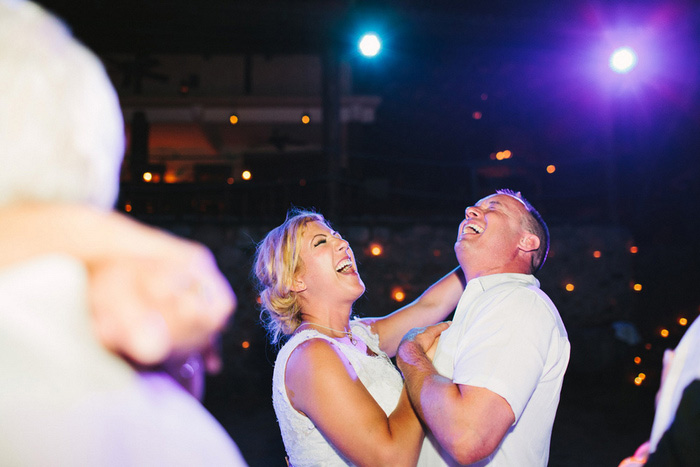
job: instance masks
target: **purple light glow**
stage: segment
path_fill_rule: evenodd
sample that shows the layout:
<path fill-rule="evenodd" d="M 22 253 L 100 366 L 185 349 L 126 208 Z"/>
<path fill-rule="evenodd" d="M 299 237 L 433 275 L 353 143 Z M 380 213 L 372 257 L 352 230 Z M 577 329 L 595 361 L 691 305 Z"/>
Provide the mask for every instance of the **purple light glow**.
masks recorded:
<path fill-rule="evenodd" d="M 622 47 L 615 50 L 611 55 L 609 64 L 612 70 L 618 73 L 623 74 L 631 72 L 635 67 L 637 63 L 637 56 L 634 50 L 629 47 Z"/>

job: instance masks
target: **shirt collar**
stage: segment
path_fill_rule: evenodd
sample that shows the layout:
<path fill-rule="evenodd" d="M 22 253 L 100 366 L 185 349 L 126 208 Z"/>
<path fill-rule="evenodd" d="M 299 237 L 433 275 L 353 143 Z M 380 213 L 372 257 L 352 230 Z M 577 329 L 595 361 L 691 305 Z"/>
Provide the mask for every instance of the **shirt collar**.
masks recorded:
<path fill-rule="evenodd" d="M 500 273 L 496 274 L 492 274 L 478 277 L 471 280 L 467 283 L 467 288 L 474 287 L 479 287 L 483 292 L 502 283 L 507 282 L 519 282 L 526 286 L 534 286 L 539 288 L 540 284 L 537 278 L 530 274 L 512 273 Z"/>

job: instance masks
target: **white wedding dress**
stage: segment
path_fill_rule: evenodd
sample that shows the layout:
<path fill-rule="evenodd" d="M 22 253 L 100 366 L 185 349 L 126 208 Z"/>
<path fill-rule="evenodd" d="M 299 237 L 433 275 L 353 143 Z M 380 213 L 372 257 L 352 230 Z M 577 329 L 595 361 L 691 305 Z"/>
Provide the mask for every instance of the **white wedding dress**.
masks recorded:
<path fill-rule="evenodd" d="M 352 464 L 339 453 L 324 437 L 311 420 L 293 408 L 288 398 L 284 382 L 286 365 L 290 355 L 297 346 L 310 339 L 317 338 L 326 340 L 339 348 L 353 367 L 360 380 L 388 416 L 397 406 L 403 385 L 402 377 L 387 355 L 379 349 L 379 340 L 377 335 L 372 333 L 369 327 L 357 320 L 352 320 L 351 327 L 353 337 L 363 341 L 377 356 L 370 356 L 351 345 L 340 342 L 313 329 L 304 330 L 293 336 L 281 349 L 276 359 L 273 377 L 273 403 L 290 465 L 294 467 L 327 466 L 344 466 Z"/>

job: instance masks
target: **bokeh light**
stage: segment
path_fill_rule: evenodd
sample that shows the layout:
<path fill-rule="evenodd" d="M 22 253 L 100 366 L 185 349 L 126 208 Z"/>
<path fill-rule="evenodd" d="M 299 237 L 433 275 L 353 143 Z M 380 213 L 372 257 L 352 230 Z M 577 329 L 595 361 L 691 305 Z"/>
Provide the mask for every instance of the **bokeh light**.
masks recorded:
<path fill-rule="evenodd" d="M 614 50 L 610 57 L 610 68 L 617 73 L 624 74 L 631 72 L 635 67 L 637 63 L 637 56 L 635 52 L 632 48 L 625 46 Z"/>
<path fill-rule="evenodd" d="M 358 48 L 363 56 L 368 57 L 373 57 L 379 54 L 381 47 L 381 41 L 378 35 L 374 33 L 368 33 L 363 35 L 358 44 Z"/>

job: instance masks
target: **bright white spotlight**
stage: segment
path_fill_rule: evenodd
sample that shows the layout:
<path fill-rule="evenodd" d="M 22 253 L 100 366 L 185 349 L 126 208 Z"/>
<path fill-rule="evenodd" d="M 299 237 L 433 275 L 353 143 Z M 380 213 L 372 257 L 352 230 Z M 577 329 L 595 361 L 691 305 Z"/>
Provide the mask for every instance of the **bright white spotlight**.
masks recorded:
<path fill-rule="evenodd" d="M 372 33 L 368 33 L 363 36 L 360 41 L 358 45 L 359 50 L 364 56 L 368 57 L 372 57 L 376 56 L 379 52 L 381 48 L 381 42 L 379 38 L 376 34 Z"/>
<path fill-rule="evenodd" d="M 610 66 L 613 71 L 622 74 L 629 73 L 637 65 L 637 56 L 633 49 L 629 47 L 622 47 L 614 50 L 610 57 Z"/>

